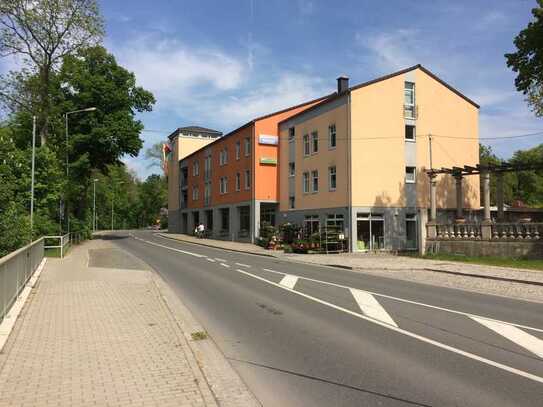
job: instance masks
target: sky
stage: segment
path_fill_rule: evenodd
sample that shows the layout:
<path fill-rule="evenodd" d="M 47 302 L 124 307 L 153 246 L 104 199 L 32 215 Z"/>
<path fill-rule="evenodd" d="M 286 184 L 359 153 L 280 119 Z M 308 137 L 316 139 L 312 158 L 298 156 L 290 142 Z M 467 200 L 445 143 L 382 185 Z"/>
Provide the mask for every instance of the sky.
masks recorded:
<path fill-rule="evenodd" d="M 359 0 L 347 1 L 303 0 L 130 0 L 98 0 L 106 22 L 105 46 L 116 56 L 119 63 L 136 74 L 138 84 L 153 92 L 157 100 L 154 110 L 139 117 L 145 125 L 144 139 L 146 148 L 159 141 L 163 141 L 177 126 L 198 125 L 228 132 L 257 116 L 333 92 L 336 87 L 336 78 L 342 74 L 349 76 L 352 85 L 420 63 L 480 105 L 480 137 L 503 137 L 543 131 L 543 119 L 536 118 L 514 86 L 515 74 L 506 66 L 504 53 L 514 51 L 513 38 L 530 20 L 535 0 L 417 0 Z M 489 143 L 498 155 L 508 158 L 518 149 L 528 148 L 541 143 L 543 136 L 497 140 Z M 140 157 L 125 159 L 126 164 L 143 178 L 161 169 L 149 167 L 141 152 Z"/>

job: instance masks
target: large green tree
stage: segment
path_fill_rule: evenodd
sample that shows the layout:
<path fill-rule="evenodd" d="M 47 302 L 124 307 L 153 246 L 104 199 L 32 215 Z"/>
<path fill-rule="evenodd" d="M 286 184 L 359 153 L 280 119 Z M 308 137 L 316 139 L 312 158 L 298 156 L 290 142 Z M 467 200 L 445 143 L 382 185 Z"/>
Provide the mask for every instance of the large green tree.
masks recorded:
<path fill-rule="evenodd" d="M 528 26 L 517 35 L 514 40 L 514 44 L 517 49 L 516 52 L 505 54 L 508 67 L 512 68 L 517 74 L 515 81 L 516 89 L 527 96 L 527 100 L 537 116 L 543 116 L 543 0 L 537 0 L 537 7 L 532 9 L 534 20 L 528 23 Z"/>
<path fill-rule="evenodd" d="M 50 129 L 51 99 L 54 73 L 64 58 L 84 48 L 100 43 L 104 32 L 104 25 L 96 0 L 0 0 L 0 56 L 14 55 L 25 64 L 26 70 L 11 74 L 3 84 L 2 95 L 4 99 L 4 104 L 17 110 L 24 108 L 38 115 L 39 132 L 44 143 Z M 28 104 L 28 98 L 22 98 L 20 91 L 21 84 L 29 85 L 28 77 L 33 77 L 33 104 Z"/>

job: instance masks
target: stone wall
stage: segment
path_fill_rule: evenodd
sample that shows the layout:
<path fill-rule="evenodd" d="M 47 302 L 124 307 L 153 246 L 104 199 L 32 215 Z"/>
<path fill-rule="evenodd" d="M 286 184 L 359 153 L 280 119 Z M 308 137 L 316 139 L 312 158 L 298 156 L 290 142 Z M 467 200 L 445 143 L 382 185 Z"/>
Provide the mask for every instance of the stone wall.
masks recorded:
<path fill-rule="evenodd" d="M 498 257 L 543 259 L 543 241 L 538 240 L 508 241 L 462 240 L 434 240 L 427 239 L 426 244 L 426 253 L 430 254 L 435 253 L 458 254 L 469 256 L 489 256 Z"/>

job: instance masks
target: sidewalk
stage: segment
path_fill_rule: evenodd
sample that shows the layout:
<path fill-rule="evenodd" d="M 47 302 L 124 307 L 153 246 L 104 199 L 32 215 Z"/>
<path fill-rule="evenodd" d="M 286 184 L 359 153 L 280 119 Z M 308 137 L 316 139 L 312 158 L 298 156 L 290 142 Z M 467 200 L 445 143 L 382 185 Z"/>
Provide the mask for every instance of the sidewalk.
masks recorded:
<path fill-rule="evenodd" d="M 386 254 L 351 253 L 331 254 L 298 254 L 267 250 L 253 244 L 207 239 L 198 239 L 191 236 L 179 234 L 159 233 L 163 237 L 234 251 L 275 257 L 289 261 L 339 267 L 361 272 L 428 284 L 468 290 L 539 302 L 543 302 L 543 272 L 539 271 L 472 264 L 448 261 L 433 260 Z"/>
<path fill-rule="evenodd" d="M 259 405 L 211 340 L 192 341 L 190 334 L 200 328 L 183 305 L 175 303 L 175 297 L 158 277 L 142 262 L 105 240 L 94 240 L 77 247 L 64 260 L 49 259 L 37 285 L 31 294 L 0 357 L 0 406 L 206 406 L 229 405 L 234 406 Z"/>

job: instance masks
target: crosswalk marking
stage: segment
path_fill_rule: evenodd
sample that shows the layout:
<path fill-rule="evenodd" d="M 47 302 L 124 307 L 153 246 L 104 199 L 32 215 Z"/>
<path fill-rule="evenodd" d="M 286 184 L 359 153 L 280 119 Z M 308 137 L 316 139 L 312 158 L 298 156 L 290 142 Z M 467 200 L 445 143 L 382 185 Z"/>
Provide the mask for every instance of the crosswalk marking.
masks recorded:
<path fill-rule="evenodd" d="M 298 280 L 298 277 L 292 275 L 288 275 L 288 274 L 284 276 L 280 282 L 280 284 L 291 289 L 294 289 L 294 287 L 296 284 Z"/>
<path fill-rule="evenodd" d="M 381 305 L 375 298 L 374 296 L 366 292 L 351 288 L 350 290 L 355 300 L 359 306 L 364 315 L 378 320 L 393 326 L 398 327 L 398 326 L 395 322 Z"/>
<path fill-rule="evenodd" d="M 543 358 L 543 340 L 540 339 L 514 326 L 482 318 L 472 316 L 471 318 L 475 321 L 485 326 L 495 332 L 540 357 Z"/>

